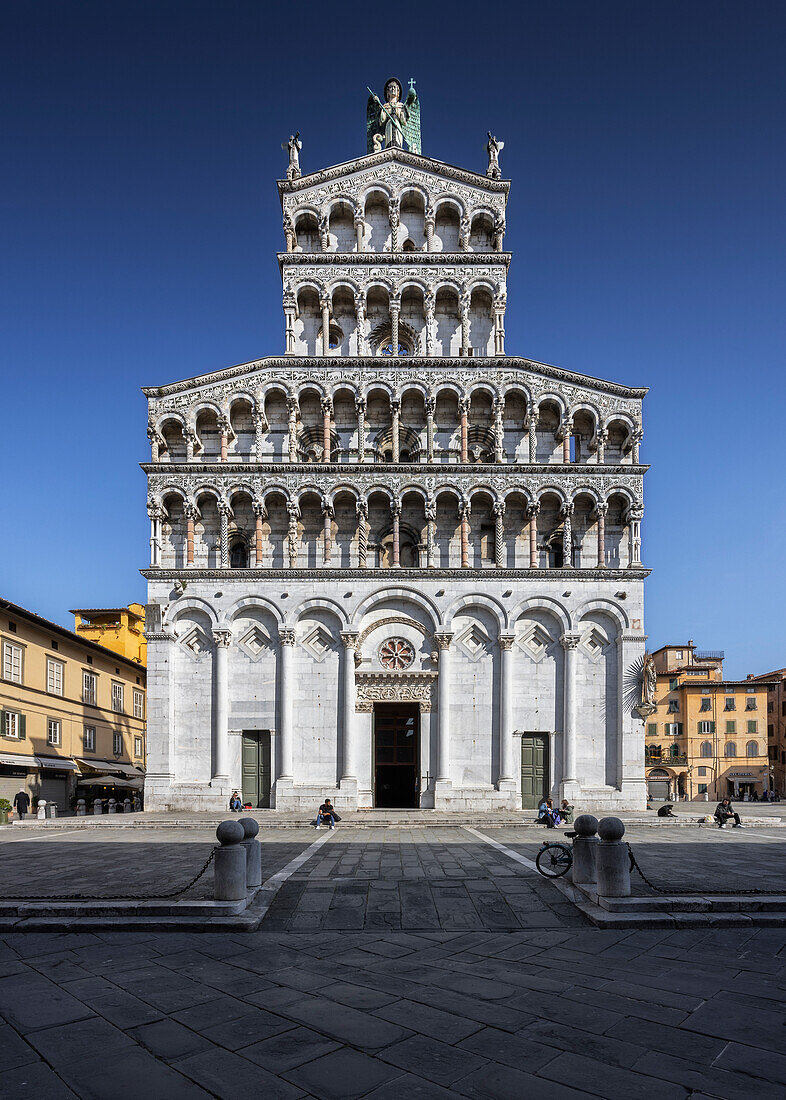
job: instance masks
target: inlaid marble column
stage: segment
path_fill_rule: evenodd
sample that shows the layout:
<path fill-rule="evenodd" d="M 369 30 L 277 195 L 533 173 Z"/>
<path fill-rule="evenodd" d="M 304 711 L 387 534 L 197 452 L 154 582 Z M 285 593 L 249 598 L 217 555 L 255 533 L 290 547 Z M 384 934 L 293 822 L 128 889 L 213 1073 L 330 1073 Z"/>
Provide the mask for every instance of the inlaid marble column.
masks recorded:
<path fill-rule="evenodd" d="M 219 501 L 217 506 L 220 519 L 220 526 L 219 549 L 220 566 L 223 570 L 229 567 L 228 526 L 229 517 L 231 513 L 230 505 L 223 501 Z"/>
<path fill-rule="evenodd" d="M 608 440 L 608 431 L 602 428 L 598 430 L 596 437 L 597 446 L 596 449 L 596 460 L 597 464 L 605 464 L 606 459 L 605 454 L 606 445 Z"/>
<path fill-rule="evenodd" d="M 186 502 L 183 507 L 183 513 L 186 519 L 187 526 L 186 535 L 186 567 L 194 567 L 194 528 L 197 511 L 195 506 L 189 502 Z"/>
<path fill-rule="evenodd" d="M 358 520 L 358 568 L 367 568 L 368 538 L 368 503 L 364 500 L 358 500 L 356 503 L 356 509 Z"/>
<path fill-rule="evenodd" d="M 399 251 L 400 206 L 398 197 L 392 196 L 389 201 L 389 218 L 391 230 L 391 252 L 395 253 Z"/>
<path fill-rule="evenodd" d="M 504 420 L 503 422 L 505 403 L 504 398 L 496 398 L 493 404 L 493 426 L 495 449 L 495 463 L 499 464 L 505 462 L 504 439 Z"/>
<path fill-rule="evenodd" d="M 212 780 L 229 780 L 229 759 L 228 727 L 229 707 L 228 676 L 228 654 L 232 637 L 230 629 L 214 629 L 213 634 L 215 645 L 214 657 L 215 661 L 215 713 L 213 725 L 213 745 Z"/>
<path fill-rule="evenodd" d="M 355 659 L 358 645 L 358 633 L 353 631 L 340 632 L 344 647 L 342 659 L 343 685 L 343 720 L 341 786 L 356 784 L 358 775 L 355 713 L 356 703 Z"/>
<path fill-rule="evenodd" d="M 357 397 L 355 402 L 357 418 L 358 442 L 358 463 L 365 463 L 365 429 L 366 397 Z"/>
<path fill-rule="evenodd" d="M 400 567 L 400 520 L 401 506 L 400 501 L 393 499 L 390 506 L 392 515 L 393 533 L 392 558 L 392 566 L 396 568 Z"/>
<path fill-rule="evenodd" d="M 228 447 L 228 435 L 230 427 L 229 421 L 226 416 L 220 416 L 217 421 L 220 438 L 220 463 L 227 463 Z"/>
<path fill-rule="evenodd" d="M 513 648 L 514 634 L 500 634 L 499 641 L 501 663 L 500 672 L 499 773 L 497 786 L 499 790 L 516 790 L 516 784 L 514 768 L 512 704 L 513 690 Z"/>
<path fill-rule="evenodd" d="M 425 513 L 427 524 L 427 539 L 426 543 L 427 555 L 426 568 L 433 568 L 435 565 L 435 541 L 436 519 L 436 503 L 432 498 L 426 501 L 425 509 Z"/>
<path fill-rule="evenodd" d="M 470 338 L 470 297 L 468 293 L 462 293 L 459 300 L 459 317 L 461 325 L 461 349 L 460 354 L 465 357 L 469 356 Z"/>
<path fill-rule="evenodd" d="M 295 354 L 295 323 L 297 315 L 297 309 L 296 300 L 293 294 L 285 294 L 283 300 L 283 308 L 285 316 L 285 354 L 290 355 Z"/>
<path fill-rule="evenodd" d="M 505 332 L 504 323 L 506 304 L 506 299 L 505 295 L 498 295 L 494 300 L 493 304 L 494 316 L 494 341 L 495 355 L 502 356 L 505 354 Z"/>
<path fill-rule="evenodd" d="M 285 237 L 285 245 L 287 253 L 291 253 L 295 251 L 296 245 L 296 236 L 293 223 L 289 214 L 285 214 L 283 218 L 283 229 Z"/>
<path fill-rule="evenodd" d="M 365 331 L 366 325 L 366 305 L 363 293 L 355 293 L 354 298 L 356 321 L 356 338 L 357 352 L 358 356 L 364 356 L 368 354 L 368 350 Z"/>
<path fill-rule="evenodd" d="M 254 417 L 255 438 L 254 445 L 255 458 L 257 462 L 263 461 L 263 454 L 264 434 L 269 428 L 269 424 L 266 417 L 263 405 L 258 405 Z"/>
<path fill-rule="evenodd" d="M 151 463 L 159 463 L 160 457 L 161 445 L 163 441 L 161 436 L 154 424 L 152 422 L 148 424 L 147 435 L 151 448 Z"/>
<path fill-rule="evenodd" d="M 161 563 L 161 525 L 163 517 L 163 511 L 161 507 L 153 501 L 148 502 L 147 510 L 151 525 L 150 546 L 150 566 L 153 568 L 159 567 Z"/>
<path fill-rule="evenodd" d="M 597 568 L 606 568 L 605 555 L 605 520 L 609 506 L 605 502 L 601 502 L 596 505 L 595 511 L 597 518 L 598 535 L 597 538 Z"/>
<path fill-rule="evenodd" d="M 563 453 L 562 458 L 563 464 L 570 464 L 571 460 L 570 449 L 570 442 L 573 429 L 573 425 L 570 417 L 566 417 L 563 421 L 560 428 L 562 436 L 562 441 Z"/>
<path fill-rule="evenodd" d="M 290 463 L 297 463 L 298 459 L 297 432 L 297 419 L 299 411 L 299 406 L 297 396 L 288 396 L 287 401 L 288 427 L 288 454 Z"/>
<path fill-rule="evenodd" d="M 426 240 L 426 249 L 427 253 L 432 253 L 434 249 L 435 220 L 436 216 L 434 207 L 429 204 L 426 207 L 424 217 L 424 225 Z"/>
<path fill-rule="evenodd" d="M 288 525 L 287 539 L 288 545 L 289 569 L 293 569 L 297 568 L 298 562 L 298 531 L 299 509 L 296 503 L 287 503 Z"/>
<path fill-rule="evenodd" d="M 466 464 L 468 461 L 468 416 L 470 405 L 470 398 L 464 397 L 459 400 L 458 407 L 460 415 L 460 462 Z"/>
<path fill-rule="evenodd" d="M 264 503 L 256 499 L 253 503 L 253 508 L 255 516 L 255 568 L 261 568 L 263 563 L 263 525 L 264 521 L 267 517 L 267 512 Z"/>
<path fill-rule="evenodd" d="M 363 209 L 358 207 L 354 209 L 353 219 L 356 236 L 356 250 L 359 254 L 365 252 L 365 244 L 364 240 L 365 232 L 365 221 Z"/>
<path fill-rule="evenodd" d="M 328 463 L 331 461 L 331 425 L 333 409 L 332 399 L 324 396 L 321 400 L 321 406 L 323 418 L 323 444 L 322 463 Z"/>
<path fill-rule="evenodd" d="M 398 297 L 391 297 L 389 305 L 391 322 L 391 335 L 392 353 L 395 357 L 399 355 L 399 325 L 401 302 Z"/>
<path fill-rule="evenodd" d="M 469 518 L 471 506 L 469 501 L 462 501 L 459 505 L 460 524 L 461 536 L 461 568 L 469 568 Z"/>
<path fill-rule="evenodd" d="M 526 423 L 528 431 L 529 461 L 532 464 L 537 463 L 537 427 L 539 419 L 539 409 L 535 407 L 529 410 Z"/>
<path fill-rule="evenodd" d="M 322 315 L 322 356 L 328 356 L 330 350 L 329 346 L 330 342 L 330 316 L 331 300 L 329 296 L 324 295 L 320 297 L 320 303 Z"/>
<path fill-rule="evenodd" d="M 429 289 L 424 293 L 424 308 L 426 351 L 426 357 L 433 357 L 435 353 L 435 295 L 433 290 Z"/>
<path fill-rule="evenodd" d="M 629 567 L 640 568 L 642 564 L 640 555 L 641 553 L 641 522 L 643 518 L 643 510 L 638 508 L 631 508 L 628 513 L 627 519 L 629 526 Z"/>
<path fill-rule="evenodd" d="M 575 708 L 576 696 L 575 673 L 576 651 L 580 641 L 580 634 L 565 633 L 560 640 L 564 650 L 563 734 L 563 784 L 577 784 Z"/>
<path fill-rule="evenodd" d="M 450 786 L 450 715 L 449 704 L 451 687 L 450 682 L 450 645 L 453 637 L 452 633 L 438 633 L 434 636 L 437 647 L 439 664 L 438 669 L 438 731 L 437 740 L 436 783 Z"/>
<path fill-rule="evenodd" d="M 280 644 L 280 694 L 279 707 L 280 723 L 278 735 L 278 759 L 277 782 L 282 779 L 292 784 L 293 776 L 293 698 L 297 690 L 293 675 L 293 663 L 295 640 L 295 630 L 279 627 Z"/>
<path fill-rule="evenodd" d="M 322 502 L 323 522 L 323 563 L 326 567 L 331 561 L 332 539 L 332 519 L 334 515 L 334 510 L 329 500 L 324 497 Z"/>
<path fill-rule="evenodd" d="M 428 396 L 425 402 L 425 406 L 427 421 L 427 462 L 431 464 L 434 460 L 434 420 L 436 405 L 436 399 L 432 396 Z"/>
<path fill-rule="evenodd" d="M 529 503 L 527 510 L 527 514 L 529 522 L 529 569 L 535 569 L 539 567 L 537 537 L 537 520 L 540 510 L 540 502 Z"/>
<path fill-rule="evenodd" d="M 503 568 L 505 564 L 504 521 L 505 505 L 504 501 L 498 501 L 493 506 L 493 513 L 495 521 L 495 540 L 494 544 L 495 556 L 495 568 Z"/>
<path fill-rule="evenodd" d="M 320 240 L 321 253 L 325 253 L 329 252 L 330 245 L 329 222 L 329 214 L 326 212 L 319 216 L 318 229 Z"/>
<path fill-rule="evenodd" d="M 573 568 L 573 563 L 572 520 L 574 506 L 572 502 L 568 502 L 562 505 L 561 511 L 563 519 L 563 568 Z"/>
<path fill-rule="evenodd" d="M 398 398 L 392 398 L 390 402 L 392 422 L 391 433 L 392 457 L 392 462 L 397 464 L 400 460 L 400 422 L 401 400 Z"/>
<path fill-rule="evenodd" d="M 641 442 L 643 438 L 643 430 L 639 427 L 632 433 L 632 443 L 631 447 L 632 453 L 632 463 L 638 466 L 640 459 L 639 454 Z"/>

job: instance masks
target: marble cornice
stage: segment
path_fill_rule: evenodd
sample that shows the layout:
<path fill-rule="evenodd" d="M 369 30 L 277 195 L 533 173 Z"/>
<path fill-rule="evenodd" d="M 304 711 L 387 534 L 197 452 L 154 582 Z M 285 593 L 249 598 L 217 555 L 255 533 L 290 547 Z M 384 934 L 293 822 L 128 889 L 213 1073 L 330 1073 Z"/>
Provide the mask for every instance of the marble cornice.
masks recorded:
<path fill-rule="evenodd" d="M 414 481 L 419 477 L 444 477 L 473 475 L 479 480 L 514 474 L 560 477 L 571 476 L 579 480 L 585 480 L 587 475 L 614 477 L 642 475 L 650 469 L 650 465 L 565 465 L 513 463 L 505 464 L 461 464 L 323 463 L 204 463 L 196 461 L 189 463 L 140 463 L 140 468 L 147 474 L 193 474 L 208 475 L 223 474 L 229 476 L 277 474 L 301 474 L 306 479 L 325 475 L 348 479 L 359 474 L 382 479 L 390 475 L 410 476 Z"/>
<path fill-rule="evenodd" d="M 257 372 L 286 373 L 307 371 L 321 376 L 328 372 L 341 375 L 347 371 L 367 371 L 372 374 L 423 371 L 426 375 L 430 372 L 469 371 L 480 381 L 518 372 L 535 374 L 547 379 L 621 398 L 643 399 L 649 390 L 641 387 L 630 387 L 517 356 L 486 357 L 475 359 L 460 357 L 409 357 L 381 362 L 379 357 L 353 357 L 291 356 L 279 355 L 261 358 L 198 376 L 194 376 L 159 387 L 142 387 L 143 394 L 149 398 L 161 398 L 180 394 L 196 388 L 241 378 Z"/>
<path fill-rule="evenodd" d="M 163 580 L 222 580 L 259 581 L 263 579 L 276 580 L 369 580 L 378 579 L 380 583 L 392 583 L 399 580 L 421 581 L 430 579 L 473 580 L 483 579 L 577 581 L 589 580 L 619 582 L 634 582 L 649 577 L 651 570 L 643 567 L 627 569 L 518 569 L 487 567 L 482 569 L 398 568 L 346 568 L 318 567 L 307 569 L 276 569 L 268 568 L 230 569 L 206 569 L 198 568 L 144 568 L 139 572 L 148 581 Z"/>
<path fill-rule="evenodd" d="M 304 265 L 309 264 L 359 266 L 414 264 L 464 266 L 493 265 L 509 267 L 513 254 L 508 252 L 473 253 L 469 252 L 447 253 L 389 252 L 385 253 L 311 253 L 279 252 L 277 256 L 280 265 Z"/>

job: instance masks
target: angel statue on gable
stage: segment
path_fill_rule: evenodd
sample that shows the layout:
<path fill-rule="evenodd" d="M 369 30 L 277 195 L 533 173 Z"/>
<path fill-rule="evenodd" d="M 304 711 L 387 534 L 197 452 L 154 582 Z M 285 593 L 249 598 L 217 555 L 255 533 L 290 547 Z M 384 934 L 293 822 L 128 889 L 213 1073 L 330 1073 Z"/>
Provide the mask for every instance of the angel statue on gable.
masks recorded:
<path fill-rule="evenodd" d="M 391 78 L 386 82 L 384 91 L 385 103 L 381 102 L 374 92 L 369 88 L 370 94 L 367 105 L 367 153 L 376 152 L 383 148 L 395 147 L 404 148 L 404 143 L 412 153 L 420 154 L 420 103 L 414 86 L 416 82 L 411 78 L 408 94 L 404 102 L 402 84 L 395 78 Z"/>

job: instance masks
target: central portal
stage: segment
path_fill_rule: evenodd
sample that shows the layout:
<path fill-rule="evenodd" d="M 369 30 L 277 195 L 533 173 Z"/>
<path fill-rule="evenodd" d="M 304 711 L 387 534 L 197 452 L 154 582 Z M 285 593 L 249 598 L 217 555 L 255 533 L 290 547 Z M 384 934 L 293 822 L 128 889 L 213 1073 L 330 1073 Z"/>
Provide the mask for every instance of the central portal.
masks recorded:
<path fill-rule="evenodd" d="M 374 808 L 417 808 L 419 804 L 419 705 L 413 704 L 376 703 L 374 709 Z"/>

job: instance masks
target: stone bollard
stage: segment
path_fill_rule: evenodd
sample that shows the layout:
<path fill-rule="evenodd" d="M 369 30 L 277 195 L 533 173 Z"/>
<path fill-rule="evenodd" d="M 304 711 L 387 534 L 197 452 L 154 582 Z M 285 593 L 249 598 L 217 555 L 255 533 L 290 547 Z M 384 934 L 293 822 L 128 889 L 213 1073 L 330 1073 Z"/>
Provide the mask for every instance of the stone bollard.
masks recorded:
<path fill-rule="evenodd" d="M 96 798 L 93 803 L 93 815 L 101 815 L 103 811 L 103 806 L 101 798 Z"/>
<path fill-rule="evenodd" d="M 226 820 L 219 825 L 216 831 L 220 846 L 215 849 L 214 864 L 214 899 L 218 901 L 232 901 L 243 900 L 246 896 L 246 869 L 247 861 L 246 850 L 243 844 L 245 837 L 245 830 L 239 820 Z"/>
<path fill-rule="evenodd" d="M 130 798 L 126 798 L 123 803 L 123 813 L 132 813 L 132 804 Z"/>
<path fill-rule="evenodd" d="M 57 804 L 50 801 L 46 807 L 46 817 L 52 819 L 57 818 Z"/>
<path fill-rule="evenodd" d="M 596 881 L 596 854 L 599 843 L 597 835 L 598 827 L 598 819 L 588 814 L 583 814 L 576 818 L 573 827 L 577 834 L 573 842 L 572 882 L 577 885 L 594 885 Z"/>
<path fill-rule="evenodd" d="M 238 820 L 244 829 L 245 838 L 242 843 L 245 849 L 247 861 L 246 868 L 246 886 L 250 889 L 261 886 L 262 882 L 261 854 L 261 846 L 257 838 L 259 823 L 254 818 L 243 818 Z"/>
<path fill-rule="evenodd" d="M 600 897 L 626 897 L 631 895 L 629 851 L 626 844 L 622 839 L 625 832 L 624 823 L 617 817 L 608 817 L 601 820 L 598 826 L 601 842 L 597 849 L 596 861 L 597 871 L 597 892 Z"/>
<path fill-rule="evenodd" d="M 82 816 L 86 816 L 86 801 L 83 799 L 78 799 L 76 805 L 76 816 L 80 817 Z"/>
<path fill-rule="evenodd" d="M 117 804 L 115 798 L 109 798 L 108 803 L 107 811 L 109 814 L 113 814 L 116 812 Z"/>
<path fill-rule="evenodd" d="M 40 799 L 38 803 L 37 812 L 37 820 L 45 820 L 46 816 L 46 800 Z"/>

